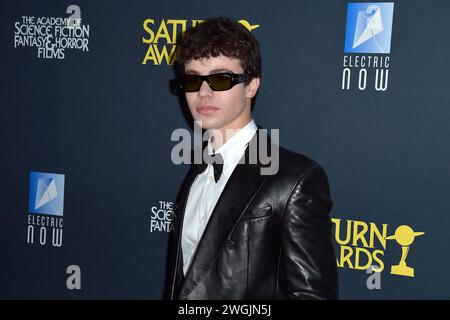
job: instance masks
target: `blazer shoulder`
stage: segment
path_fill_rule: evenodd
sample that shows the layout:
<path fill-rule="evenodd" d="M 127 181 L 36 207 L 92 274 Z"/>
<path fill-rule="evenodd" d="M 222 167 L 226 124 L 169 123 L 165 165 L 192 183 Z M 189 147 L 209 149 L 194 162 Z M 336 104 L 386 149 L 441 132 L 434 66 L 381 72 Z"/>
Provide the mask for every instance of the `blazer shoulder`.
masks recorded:
<path fill-rule="evenodd" d="M 315 169 L 324 173 L 324 170 L 318 162 L 307 156 L 303 154 L 295 152 L 286 148 L 279 146 L 279 170 L 281 174 L 288 174 L 293 175 L 297 178 L 299 178 L 310 171 Z"/>

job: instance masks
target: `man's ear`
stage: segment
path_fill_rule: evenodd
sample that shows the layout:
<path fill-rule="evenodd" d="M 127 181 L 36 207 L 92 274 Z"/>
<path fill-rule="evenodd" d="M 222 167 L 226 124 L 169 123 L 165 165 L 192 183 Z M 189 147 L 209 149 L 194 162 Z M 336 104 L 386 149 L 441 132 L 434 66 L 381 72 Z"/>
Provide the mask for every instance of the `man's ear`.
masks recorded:
<path fill-rule="evenodd" d="M 246 97 L 249 98 L 253 98 L 256 94 L 260 85 L 260 78 L 258 77 L 254 77 L 256 78 L 252 78 L 252 80 L 247 84 L 246 89 Z"/>

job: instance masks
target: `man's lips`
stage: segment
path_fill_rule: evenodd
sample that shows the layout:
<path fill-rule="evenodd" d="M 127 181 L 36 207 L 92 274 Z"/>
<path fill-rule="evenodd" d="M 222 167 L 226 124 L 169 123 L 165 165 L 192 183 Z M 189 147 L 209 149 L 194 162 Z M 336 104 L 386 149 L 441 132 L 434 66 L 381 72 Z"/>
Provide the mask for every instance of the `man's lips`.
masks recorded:
<path fill-rule="evenodd" d="M 203 106 L 201 107 L 196 108 L 196 110 L 199 114 L 206 115 L 210 114 L 220 109 L 210 106 Z"/>

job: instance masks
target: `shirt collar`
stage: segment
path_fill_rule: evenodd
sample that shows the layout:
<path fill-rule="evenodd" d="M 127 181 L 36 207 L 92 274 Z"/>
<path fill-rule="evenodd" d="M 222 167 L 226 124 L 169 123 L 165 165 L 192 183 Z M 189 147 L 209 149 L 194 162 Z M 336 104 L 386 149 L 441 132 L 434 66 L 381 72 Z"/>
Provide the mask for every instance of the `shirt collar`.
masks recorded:
<path fill-rule="evenodd" d="M 241 129 L 240 129 L 215 152 L 220 153 L 223 157 L 225 169 L 229 165 L 237 164 L 242 156 L 243 151 L 244 152 L 247 145 L 254 135 L 258 129 L 253 119 Z M 208 140 L 208 154 L 212 154 L 213 150 L 212 145 L 210 140 Z"/>

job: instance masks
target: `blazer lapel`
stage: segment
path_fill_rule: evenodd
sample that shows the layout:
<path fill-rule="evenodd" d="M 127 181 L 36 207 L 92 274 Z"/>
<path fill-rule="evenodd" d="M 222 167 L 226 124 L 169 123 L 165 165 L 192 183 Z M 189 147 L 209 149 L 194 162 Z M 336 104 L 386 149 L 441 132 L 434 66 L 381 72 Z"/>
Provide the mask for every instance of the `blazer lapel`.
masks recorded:
<path fill-rule="evenodd" d="M 261 175 L 260 170 L 260 164 L 249 164 L 247 159 L 247 164 L 243 163 L 238 164 L 229 179 L 212 213 L 203 235 L 199 243 L 191 264 L 180 292 L 180 298 L 186 297 L 197 285 L 213 266 L 224 245 L 227 238 L 255 195 L 261 187 L 266 177 Z M 244 157 L 248 159 L 249 147 L 247 147 Z M 257 133 L 252 139 L 252 142 L 255 138 L 258 144 Z"/>
<path fill-rule="evenodd" d="M 167 273 L 166 278 L 168 282 L 165 288 L 164 298 L 168 299 L 176 299 L 179 290 L 183 281 L 183 262 L 181 252 L 181 238 L 184 215 L 187 200 L 191 186 L 197 175 L 197 171 L 192 167 L 191 167 L 180 189 L 174 209 L 174 216 L 173 220 L 174 226 L 173 230 L 169 235 L 169 242 L 167 268 Z"/>

